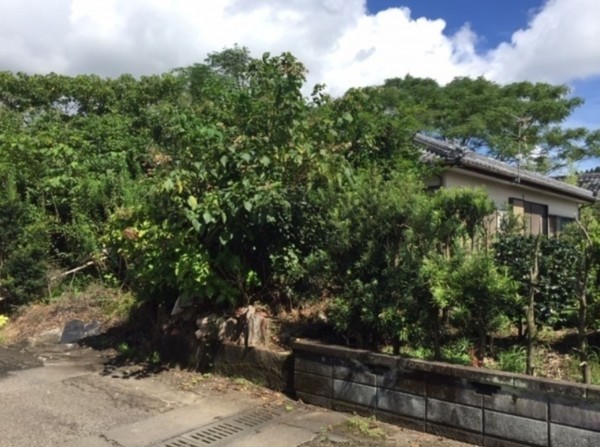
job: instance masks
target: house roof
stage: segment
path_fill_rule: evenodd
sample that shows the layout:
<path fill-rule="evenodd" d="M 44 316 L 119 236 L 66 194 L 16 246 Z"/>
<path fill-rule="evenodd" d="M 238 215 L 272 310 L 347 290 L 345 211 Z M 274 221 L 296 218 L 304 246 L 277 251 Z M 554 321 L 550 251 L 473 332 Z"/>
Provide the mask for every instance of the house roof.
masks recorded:
<path fill-rule="evenodd" d="M 520 168 L 479 154 L 467 148 L 420 134 L 415 135 L 415 141 L 425 146 L 423 159 L 427 161 L 440 161 L 446 165 L 455 166 L 505 180 L 571 197 L 583 201 L 591 202 L 595 201 L 594 194 L 590 190 L 575 186 L 547 176 Z M 600 175 L 598 181 L 600 185 Z"/>
<path fill-rule="evenodd" d="M 593 192 L 596 197 L 600 191 L 600 172 L 585 172 L 577 174 L 577 180 L 578 186 L 589 190 Z"/>

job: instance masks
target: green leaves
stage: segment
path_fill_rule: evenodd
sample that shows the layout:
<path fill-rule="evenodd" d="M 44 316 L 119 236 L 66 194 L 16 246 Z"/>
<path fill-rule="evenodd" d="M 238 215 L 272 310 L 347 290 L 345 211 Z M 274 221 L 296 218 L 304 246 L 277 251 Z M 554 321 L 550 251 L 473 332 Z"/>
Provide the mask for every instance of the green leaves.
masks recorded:
<path fill-rule="evenodd" d="M 197 209 L 198 205 L 198 203 L 196 199 L 193 195 L 190 195 L 187 202 L 191 210 L 194 211 Z"/>
<path fill-rule="evenodd" d="M 177 290 L 181 296 L 232 304 L 248 300 L 265 284 L 273 284 L 273 276 L 291 246 L 301 246 L 306 230 L 302 223 L 309 204 L 307 197 L 315 166 L 328 155 L 326 151 L 315 154 L 306 118 L 309 109 L 300 92 L 305 70 L 291 55 L 266 56 L 260 61 L 247 58 L 246 49 L 237 49 L 209 55 L 206 66 L 197 65 L 172 72 L 186 89 L 180 101 L 165 97 L 163 103 L 152 104 L 143 115 L 153 135 L 146 179 L 151 194 L 135 214 L 136 229 L 143 220 L 160 236 L 149 245 L 150 237 L 115 241 L 128 261 L 137 285 L 155 297 L 168 289 Z M 152 271 L 134 261 L 148 256 Z M 203 253 L 202 263 L 197 258 L 195 252 Z M 174 263 L 178 266 L 174 277 L 171 270 Z M 203 270 L 199 276 L 197 268 L 200 264 Z M 121 225 L 133 225 L 129 220 Z"/>
<path fill-rule="evenodd" d="M 519 82 L 502 86 L 482 78 L 457 78 L 444 86 L 439 86 L 435 81 L 413 78 L 409 76 L 402 79 L 387 80 L 377 93 L 377 98 L 382 101 L 389 113 L 402 113 L 408 109 L 418 121 L 419 131 L 429 130 L 444 138 L 455 141 L 474 150 L 484 150 L 493 157 L 509 162 L 520 162 L 530 169 L 546 173 L 569 163 L 594 156 L 597 148 L 595 134 L 582 128 L 565 128 L 563 123 L 582 102 L 581 98 L 571 96 L 568 87 L 551 85 L 543 83 Z"/>

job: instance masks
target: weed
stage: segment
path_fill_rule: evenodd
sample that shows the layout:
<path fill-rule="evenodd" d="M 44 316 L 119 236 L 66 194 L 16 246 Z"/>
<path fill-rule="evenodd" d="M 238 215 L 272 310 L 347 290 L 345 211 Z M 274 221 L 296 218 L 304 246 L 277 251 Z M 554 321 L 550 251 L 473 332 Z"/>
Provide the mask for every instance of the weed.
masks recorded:
<path fill-rule="evenodd" d="M 118 353 L 123 356 L 128 358 L 132 356 L 133 352 L 133 350 L 130 345 L 126 342 L 120 342 L 116 349 Z"/>
<path fill-rule="evenodd" d="M 237 377 L 232 379 L 233 384 L 238 386 L 243 390 L 249 389 L 255 387 L 266 387 L 266 383 L 262 380 L 257 378 L 248 379 L 241 377 Z"/>
<path fill-rule="evenodd" d="M 232 380 L 232 381 L 234 385 L 238 386 L 241 390 L 246 390 L 255 386 L 251 381 L 245 378 L 241 377 L 237 377 Z"/>
<path fill-rule="evenodd" d="M 355 415 L 346 420 L 346 424 L 349 429 L 361 435 L 366 437 L 373 438 L 382 439 L 386 437 L 386 433 L 380 426 L 378 421 L 372 416 L 368 418 Z"/>
<path fill-rule="evenodd" d="M 159 352 L 158 351 L 154 351 L 147 357 L 146 362 L 151 365 L 157 365 L 161 363 L 161 357 Z"/>
<path fill-rule="evenodd" d="M 198 374 L 196 375 L 190 379 L 182 382 L 181 384 L 181 388 L 183 389 L 190 390 L 194 388 L 199 384 L 204 381 L 209 379 L 213 377 L 211 373 L 204 373 L 202 374 Z"/>
<path fill-rule="evenodd" d="M 401 349 L 401 353 L 409 357 L 427 360 L 433 358 L 433 352 L 429 349 L 421 346 L 417 347 L 412 347 L 406 346 Z"/>
<path fill-rule="evenodd" d="M 0 346 L 1 346 L 7 343 L 6 337 L 1 333 L 3 327 L 7 325 L 9 321 L 9 319 L 7 316 L 0 314 Z"/>
<path fill-rule="evenodd" d="M 524 373 L 526 368 L 526 355 L 525 348 L 521 346 L 513 346 L 508 349 L 498 353 L 498 366 L 500 370 L 509 372 L 518 373 Z"/>
<path fill-rule="evenodd" d="M 450 363 L 465 365 L 471 365 L 471 355 L 472 343 L 469 339 L 465 338 L 460 338 L 447 345 L 442 348 L 442 356 L 444 360 Z"/>
<path fill-rule="evenodd" d="M 600 347 L 590 347 L 588 354 L 588 365 L 590 373 L 590 384 L 595 385 L 600 385 Z M 582 381 L 581 366 L 580 358 L 573 357 L 569 365 L 569 372 L 572 380 L 577 381 Z"/>
<path fill-rule="evenodd" d="M 139 300 L 132 293 L 126 292 L 128 293 L 121 292 L 116 289 L 105 289 L 105 293 L 101 296 L 99 300 L 102 311 L 105 316 L 110 319 L 125 320 L 130 314 L 139 304 Z"/>

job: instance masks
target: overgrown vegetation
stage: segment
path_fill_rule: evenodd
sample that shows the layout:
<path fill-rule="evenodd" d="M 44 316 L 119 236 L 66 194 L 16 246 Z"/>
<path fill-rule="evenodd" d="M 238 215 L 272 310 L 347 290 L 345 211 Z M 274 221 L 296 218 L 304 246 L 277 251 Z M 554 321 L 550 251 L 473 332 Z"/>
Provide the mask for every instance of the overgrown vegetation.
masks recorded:
<path fill-rule="evenodd" d="M 346 420 L 346 426 L 352 431 L 359 435 L 369 438 L 373 438 L 381 440 L 386 439 L 386 434 L 384 429 L 380 427 L 380 425 L 374 416 L 370 417 L 363 417 L 356 414 Z"/>
<path fill-rule="evenodd" d="M 53 283 L 75 272 L 133 292 L 149 309 L 168 309 L 177 301 L 215 311 L 260 302 L 274 309 L 292 309 L 315 300 L 327 300 L 327 321 L 347 343 L 376 348 L 389 345 L 395 353 L 420 351 L 435 358 L 478 364 L 494 353 L 493 336 L 513 325 L 524 336 L 523 322 L 529 315 L 528 350 L 534 347 L 536 327 L 578 328 L 577 356 L 584 365 L 593 360 L 586 334 L 597 327 L 600 308 L 597 302 L 600 231 L 596 210 L 590 210 L 559 239 L 543 239 L 536 256 L 535 240 L 510 231 L 493 240 L 485 220 L 494 207 L 483 190 L 428 190 L 423 182 L 440 168 L 422 163 L 411 139 L 416 131 L 426 130 L 511 162 L 520 157 L 529 168 L 545 171 L 598 153 L 599 132 L 558 127 L 582 100 L 568 96 L 567 88 L 521 82 L 502 87 L 484 79 L 458 79 L 443 87 L 430 80 L 410 78 L 388 80 L 383 86 L 349 90 L 342 98 L 330 98 L 318 85 L 309 99 L 302 95 L 305 69 L 291 54 L 253 59 L 245 48 L 237 47 L 209 55 L 205 62 L 157 76 L 108 78 L 0 72 L 0 180 L 5 192 L 0 201 L 0 303 L 7 311 L 52 293 Z M 501 365 L 517 370 L 519 347 L 497 355 Z M 111 312 L 121 313 L 137 303 L 128 294 L 122 308 L 111 301 Z"/>

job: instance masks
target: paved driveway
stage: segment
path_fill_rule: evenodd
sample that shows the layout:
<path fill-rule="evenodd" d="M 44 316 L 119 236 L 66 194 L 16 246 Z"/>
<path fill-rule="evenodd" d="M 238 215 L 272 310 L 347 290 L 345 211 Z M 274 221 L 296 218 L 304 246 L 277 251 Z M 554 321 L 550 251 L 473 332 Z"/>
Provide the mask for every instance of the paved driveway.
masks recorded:
<path fill-rule="evenodd" d="M 29 446 L 135 447 L 254 446 L 365 446 L 384 445 L 422 447 L 442 446 L 453 447 L 466 445 L 433 436 L 383 425 L 388 434 L 387 441 L 356 435 L 346 428 L 349 415 L 320 409 L 294 401 L 278 393 L 255 386 L 244 380 L 234 380 L 171 369 L 156 374 L 139 365 L 112 366 L 110 353 L 69 345 L 54 344 L 35 347 L 0 348 L 0 447 Z"/>

